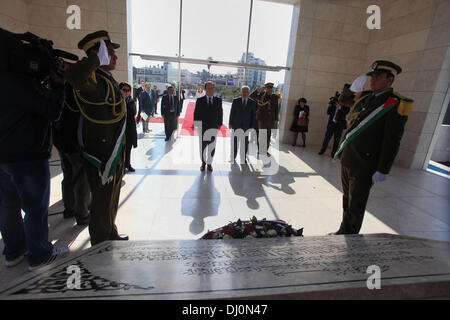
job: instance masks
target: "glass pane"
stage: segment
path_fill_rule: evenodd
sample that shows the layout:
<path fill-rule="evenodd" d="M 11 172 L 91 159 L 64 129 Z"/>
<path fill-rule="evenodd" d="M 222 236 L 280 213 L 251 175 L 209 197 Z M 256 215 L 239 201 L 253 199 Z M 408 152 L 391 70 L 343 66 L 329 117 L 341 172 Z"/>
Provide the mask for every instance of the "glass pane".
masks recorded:
<path fill-rule="evenodd" d="M 131 23 L 132 43 L 130 52 L 135 53 L 155 55 L 176 56 L 179 51 L 179 34 L 180 0 L 174 0 L 154 1 L 142 0 L 131 0 Z"/>
<path fill-rule="evenodd" d="M 149 93 L 151 96 L 151 107 L 155 113 L 149 121 L 149 123 L 161 123 L 162 119 L 157 115 L 161 108 L 161 97 L 166 94 L 168 85 L 173 82 L 178 83 L 178 63 L 174 63 L 165 61 L 143 60 L 138 57 L 133 57 L 133 96 L 139 104 L 141 100 L 139 96 L 142 91 L 137 90 L 141 87 L 144 89 L 147 84 L 151 87 Z"/>
<path fill-rule="evenodd" d="M 280 87 L 279 88 L 283 87 L 284 80 L 285 74 L 285 70 L 279 71 L 270 71 L 255 69 L 247 69 L 246 77 L 242 75 L 242 79 L 246 78 L 246 85 L 250 87 L 252 90 L 264 86 L 265 83 L 270 82 L 274 83 L 274 88 Z M 240 71 L 243 75 L 244 69 L 239 68 Z"/>
<path fill-rule="evenodd" d="M 185 64 L 181 64 L 181 84 L 189 96 L 195 97 L 198 87 L 204 87 L 205 81 L 213 81 L 215 85 L 215 95 L 223 98 L 226 100 L 232 101 L 234 95 L 232 90 L 239 89 L 241 85 L 239 81 L 237 68 L 216 66 L 211 66 L 209 69 L 207 65 Z"/>
<path fill-rule="evenodd" d="M 274 66 L 286 66 L 291 26 L 293 7 L 292 5 L 283 4 L 263 1 L 254 1 L 249 46 L 249 59 L 252 53 L 254 57 L 263 60 L 267 65 Z"/>
<path fill-rule="evenodd" d="M 178 82 L 178 63 L 173 63 L 165 61 L 154 61 L 144 60 L 138 57 L 133 57 L 133 84 L 135 88 L 139 87 L 141 82 L 144 81 L 151 84 L 153 88 L 155 84 L 162 93 L 165 89 L 165 85 L 172 82 Z"/>
<path fill-rule="evenodd" d="M 187 58 L 207 59 L 211 57 L 213 60 L 237 62 L 246 50 L 249 18 L 250 10 L 250 0 L 183 0 L 183 6 L 182 29 L 182 43 L 181 48 L 182 54 Z"/>

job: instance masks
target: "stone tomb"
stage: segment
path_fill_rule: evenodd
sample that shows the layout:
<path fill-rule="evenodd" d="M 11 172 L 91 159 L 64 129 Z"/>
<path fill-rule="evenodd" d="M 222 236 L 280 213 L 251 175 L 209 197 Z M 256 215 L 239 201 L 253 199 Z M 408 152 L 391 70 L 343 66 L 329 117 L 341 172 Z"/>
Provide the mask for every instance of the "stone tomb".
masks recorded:
<path fill-rule="evenodd" d="M 450 298 L 450 243 L 384 234 L 371 235 L 281 238 L 242 240 L 132 241 L 124 242 L 119 241 L 105 242 L 79 253 L 73 253 L 64 260 L 55 263 L 46 270 L 37 271 L 11 283 L 0 285 L 0 299 L 203 299 L 239 298 L 274 299 L 307 299 L 324 298 L 328 299 L 415 298 Z M 375 273 L 367 273 L 369 265 L 379 269 L 381 289 L 368 289 L 368 277 L 371 284 L 376 286 Z M 75 280 L 78 275 L 79 289 Z"/>

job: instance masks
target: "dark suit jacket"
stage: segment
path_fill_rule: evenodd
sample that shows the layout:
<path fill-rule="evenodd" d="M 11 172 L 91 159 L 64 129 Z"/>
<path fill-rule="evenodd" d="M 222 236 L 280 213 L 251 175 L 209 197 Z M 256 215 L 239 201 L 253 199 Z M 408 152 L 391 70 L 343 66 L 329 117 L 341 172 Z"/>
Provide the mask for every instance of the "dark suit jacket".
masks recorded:
<path fill-rule="evenodd" d="M 207 103 L 207 95 L 197 99 L 194 112 L 194 121 L 202 121 L 202 131 L 204 131 L 213 128 L 218 129 L 222 126 L 223 122 L 223 118 L 222 99 L 217 97 L 213 97 L 213 104 L 210 108 Z"/>
<path fill-rule="evenodd" d="M 247 106 L 245 108 L 242 104 L 242 97 L 238 97 L 233 100 L 231 108 L 229 122 L 229 126 L 235 129 L 242 129 L 245 131 L 251 128 L 256 128 L 256 113 L 255 115 L 257 105 L 255 100 L 248 98 L 247 102 Z"/>
<path fill-rule="evenodd" d="M 174 95 L 173 98 L 174 108 L 174 112 L 170 112 L 169 95 L 167 94 L 162 97 L 161 106 L 161 113 L 163 117 L 176 117 L 180 115 L 180 106 L 179 102 L 178 97 Z"/>
<path fill-rule="evenodd" d="M 140 86 L 137 90 L 136 88 L 135 95 L 134 99 L 135 101 L 140 99 L 140 94 L 144 91 L 146 91 L 141 87 Z"/>
<path fill-rule="evenodd" d="M 159 97 L 158 93 L 155 89 L 151 89 L 151 92 L 152 102 L 155 106 L 156 105 L 159 99 Z"/>
<path fill-rule="evenodd" d="M 344 106 L 341 105 L 341 108 L 338 114 L 337 121 L 337 127 L 340 129 L 346 129 L 347 127 L 346 116 L 351 108 Z M 335 116 L 336 106 L 331 104 L 328 108 L 327 113 L 329 116 L 328 122 L 327 126 L 330 126 L 334 124 L 333 122 L 334 114 Z"/>
<path fill-rule="evenodd" d="M 143 91 L 142 93 L 141 91 L 139 102 L 140 100 L 140 107 L 141 111 L 143 111 L 148 115 L 152 114 L 153 106 L 151 99 L 149 95 L 150 94 L 145 91 Z"/>
<path fill-rule="evenodd" d="M 131 145 L 135 147 L 136 149 L 137 145 L 137 139 L 136 124 L 135 120 L 136 112 L 136 104 L 134 100 L 130 97 L 125 101 L 126 103 L 127 111 L 127 115 L 126 134 L 125 132 L 126 138 L 126 143 Z"/>

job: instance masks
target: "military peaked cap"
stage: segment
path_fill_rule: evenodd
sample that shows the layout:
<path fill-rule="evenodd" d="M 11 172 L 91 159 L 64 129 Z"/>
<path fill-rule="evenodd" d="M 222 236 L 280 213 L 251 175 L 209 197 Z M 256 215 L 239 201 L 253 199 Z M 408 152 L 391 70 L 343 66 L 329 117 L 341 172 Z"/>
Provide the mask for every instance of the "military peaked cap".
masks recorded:
<path fill-rule="evenodd" d="M 396 76 L 402 72 L 402 71 L 401 67 L 394 63 L 389 61 L 383 60 L 376 60 L 372 65 L 372 70 L 365 75 L 369 76 L 378 71 L 379 72 L 387 72 L 393 75 L 394 76 Z"/>
<path fill-rule="evenodd" d="M 78 48 L 86 52 L 93 47 L 99 42 L 103 39 L 107 45 L 109 43 L 112 44 L 113 48 L 116 49 L 120 47 L 120 45 L 116 43 L 113 43 L 110 38 L 107 31 L 102 30 L 86 35 L 78 44 Z"/>

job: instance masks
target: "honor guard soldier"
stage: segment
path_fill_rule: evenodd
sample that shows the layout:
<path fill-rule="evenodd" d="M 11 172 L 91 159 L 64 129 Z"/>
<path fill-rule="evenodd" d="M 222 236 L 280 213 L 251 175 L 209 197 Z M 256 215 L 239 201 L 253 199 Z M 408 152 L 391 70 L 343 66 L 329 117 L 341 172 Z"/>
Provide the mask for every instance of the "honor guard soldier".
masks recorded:
<path fill-rule="evenodd" d="M 92 195 L 91 203 L 89 229 L 92 245 L 108 240 L 129 240 L 127 235 L 119 235 L 115 223 L 119 200 L 121 183 L 124 172 L 125 150 L 126 106 L 117 83 L 110 72 L 115 69 L 117 60 L 115 50 L 121 46 L 112 42 L 106 31 L 98 31 L 85 36 L 78 44 L 78 48 L 86 51 L 87 57 L 71 66 L 65 75 L 66 80 L 73 86 L 73 97 L 82 116 L 78 134 Z"/>
<path fill-rule="evenodd" d="M 386 180 L 398 151 L 405 124 L 412 109 L 413 101 L 393 91 L 391 86 L 395 78 L 402 70 L 399 66 L 389 61 L 379 60 L 372 64 L 372 70 L 365 75 L 358 77 L 349 88 L 345 86 L 338 102 L 351 108 L 347 118 L 348 128 L 339 148 L 334 157 L 341 157 L 341 177 L 343 189 L 343 219 L 339 231 L 330 235 L 339 234 L 358 234 L 361 227 L 370 190 L 373 184 Z M 361 91 L 369 75 L 371 91 Z"/>
<path fill-rule="evenodd" d="M 268 157 L 270 155 L 268 151 L 270 145 L 271 135 L 271 130 L 275 127 L 278 120 L 278 96 L 273 93 L 273 88 L 274 84 L 269 82 L 264 85 L 264 87 L 258 89 L 252 92 L 253 93 L 249 96 L 253 99 L 257 101 L 256 117 L 257 123 L 257 141 L 259 153 L 264 150 Z M 266 146 L 265 150 L 260 148 L 259 142 L 259 138 L 264 131 L 266 135 Z"/>

